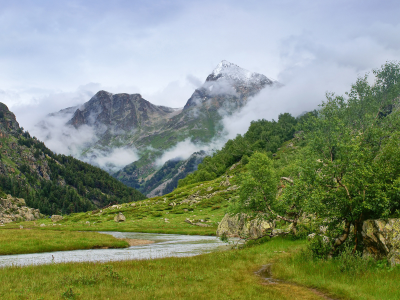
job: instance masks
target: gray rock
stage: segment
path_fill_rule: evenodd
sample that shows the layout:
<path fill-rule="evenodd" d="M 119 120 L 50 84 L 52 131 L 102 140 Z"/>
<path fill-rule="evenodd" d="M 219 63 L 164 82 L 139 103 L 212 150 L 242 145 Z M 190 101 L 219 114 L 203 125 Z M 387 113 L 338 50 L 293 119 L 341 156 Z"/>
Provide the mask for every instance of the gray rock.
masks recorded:
<path fill-rule="evenodd" d="M 249 237 L 252 239 L 256 239 L 266 235 L 272 232 L 273 228 L 273 223 L 265 220 L 261 217 L 260 218 L 250 219 L 246 214 L 242 214 L 232 215 L 226 214 L 222 220 L 219 224 L 217 231 L 217 236 L 221 236 L 225 234 L 230 237 Z"/>
<path fill-rule="evenodd" d="M 54 222 L 58 222 L 62 220 L 64 218 L 60 215 L 52 215 L 51 217 L 51 221 Z"/>
<path fill-rule="evenodd" d="M 120 213 L 114 217 L 114 221 L 117 222 L 122 222 L 126 221 L 126 217 L 121 213 Z"/>
<path fill-rule="evenodd" d="M 392 266 L 400 264 L 400 219 L 393 219 L 383 220 L 377 219 L 379 220 L 368 220 L 364 221 L 362 229 L 362 233 L 364 245 L 364 256 L 371 256 L 377 259 L 387 258 Z"/>
<path fill-rule="evenodd" d="M 35 220 L 35 216 L 31 213 L 29 212 L 25 214 L 25 217 L 26 221 L 31 221 Z"/>

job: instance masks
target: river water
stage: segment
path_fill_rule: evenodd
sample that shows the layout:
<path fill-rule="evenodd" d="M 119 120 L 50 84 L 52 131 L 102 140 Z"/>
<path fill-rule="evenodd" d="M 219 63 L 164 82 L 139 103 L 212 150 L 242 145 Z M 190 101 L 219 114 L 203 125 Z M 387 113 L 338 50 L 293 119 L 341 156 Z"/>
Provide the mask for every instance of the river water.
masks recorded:
<path fill-rule="evenodd" d="M 81 250 L 63 251 L 40 253 L 9 255 L 4 255 L 0 256 L 0 267 L 13 266 L 21 266 L 68 262 L 101 262 L 116 261 L 138 259 L 150 259 L 166 257 L 176 257 L 193 256 L 214 251 L 220 248 L 226 247 L 226 243 L 221 242 L 217 237 L 168 234 L 141 233 L 125 232 L 100 232 L 104 234 L 110 234 L 117 238 L 123 238 L 147 240 L 155 241 L 153 244 L 142 245 L 119 249 L 101 249 Z"/>

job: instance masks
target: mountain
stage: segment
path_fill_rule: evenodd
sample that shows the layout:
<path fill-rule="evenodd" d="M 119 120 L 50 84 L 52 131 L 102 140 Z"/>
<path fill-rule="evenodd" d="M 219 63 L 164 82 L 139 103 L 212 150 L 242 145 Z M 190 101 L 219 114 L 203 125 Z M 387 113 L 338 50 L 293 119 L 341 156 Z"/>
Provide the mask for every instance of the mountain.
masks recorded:
<path fill-rule="evenodd" d="M 69 156 L 55 154 L 40 141 L 27 132 L 20 128 L 15 116 L 4 104 L 0 102 L 0 189 L 14 197 L 24 198 L 27 206 L 38 209 L 45 214 L 61 214 L 91 210 L 102 207 L 114 202 L 120 203 L 140 200 L 146 197 L 134 189 L 126 186 L 112 177 L 105 171 Z"/>
<path fill-rule="evenodd" d="M 223 107 L 229 111 L 232 112 L 246 104 L 250 97 L 255 95 L 267 85 L 271 85 L 278 82 L 274 81 L 261 74 L 251 72 L 241 68 L 233 63 L 223 60 L 213 71 L 207 78 L 204 84 L 196 90 L 187 102 L 184 108 L 186 110 L 206 104 L 212 104 L 219 107 Z"/>
<path fill-rule="evenodd" d="M 149 197 L 153 197 L 163 195 L 171 192 L 178 184 L 178 180 L 185 178 L 189 174 L 197 170 L 197 166 L 201 163 L 208 153 L 202 150 L 192 154 L 188 159 L 183 159 L 177 158 L 169 160 L 163 164 L 163 166 L 158 170 L 140 186 L 138 185 L 141 191 Z M 134 176 L 136 169 L 134 164 L 130 164 L 114 175 L 115 177 L 128 186 L 135 186 L 135 182 L 137 185 L 137 177 Z"/>
<path fill-rule="evenodd" d="M 157 172 L 161 168 L 160 159 L 163 155 L 175 147 L 181 142 L 188 141 L 196 145 L 198 152 L 213 141 L 223 136 L 222 118 L 240 110 L 250 99 L 265 87 L 278 84 L 263 75 L 245 70 L 236 65 L 223 60 L 207 77 L 203 85 L 195 90 L 182 109 L 153 105 L 139 94 L 114 94 L 104 91 L 99 91 L 87 102 L 76 108 L 68 108 L 52 115 L 52 117 L 69 113 L 71 117 L 62 125 L 68 128 L 73 128 L 77 131 L 66 136 L 76 136 L 85 131 L 91 132 L 72 154 L 82 160 L 101 167 L 111 173 L 118 171 L 113 175 L 119 180 L 130 186 L 138 189 L 144 193 L 149 193 L 158 187 L 151 184 L 152 188 L 146 182 L 152 179 L 156 174 L 159 179 L 159 185 L 172 178 L 174 173 L 164 172 L 165 176 L 161 178 Z M 103 163 L 117 152 L 122 153 L 133 151 L 136 155 L 126 167 L 115 165 L 115 160 Z M 192 153 L 188 153 L 183 157 L 178 155 L 173 161 L 181 161 Z M 44 120 L 41 125 L 44 132 L 49 129 Z M 171 160 L 164 169 L 170 171 Z"/>

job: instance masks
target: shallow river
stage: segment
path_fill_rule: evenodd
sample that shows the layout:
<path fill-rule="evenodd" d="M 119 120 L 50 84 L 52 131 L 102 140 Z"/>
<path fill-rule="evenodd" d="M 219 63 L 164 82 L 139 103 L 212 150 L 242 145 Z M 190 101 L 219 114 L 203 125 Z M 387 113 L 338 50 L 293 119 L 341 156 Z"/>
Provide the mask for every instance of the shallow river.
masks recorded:
<path fill-rule="evenodd" d="M 117 238 L 123 238 L 147 240 L 155 241 L 151 244 L 143 245 L 120 249 L 100 249 L 84 250 L 62 251 L 41 253 L 10 255 L 4 255 L 0 256 L 0 267 L 15 265 L 19 266 L 68 262 L 101 262 L 125 260 L 140 259 L 150 259 L 166 257 L 175 257 L 192 256 L 211 252 L 227 246 L 216 237 L 167 234 L 140 233 L 126 232 L 100 232 L 112 235 Z"/>

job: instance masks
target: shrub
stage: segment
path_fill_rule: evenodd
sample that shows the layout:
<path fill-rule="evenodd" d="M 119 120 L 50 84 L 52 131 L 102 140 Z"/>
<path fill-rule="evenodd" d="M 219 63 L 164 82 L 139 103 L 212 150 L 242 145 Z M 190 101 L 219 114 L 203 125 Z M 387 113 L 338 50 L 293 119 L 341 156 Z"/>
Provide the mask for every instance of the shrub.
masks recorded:
<path fill-rule="evenodd" d="M 311 251 L 314 258 L 323 259 L 327 259 L 328 255 L 332 248 L 327 237 L 323 237 L 319 235 L 316 235 L 310 242 L 307 248 Z"/>
<path fill-rule="evenodd" d="M 340 271 L 345 273 L 358 274 L 364 272 L 374 263 L 372 259 L 363 258 L 361 253 L 357 251 L 354 254 L 351 247 L 345 247 L 339 254 L 336 258 L 338 265 Z"/>

